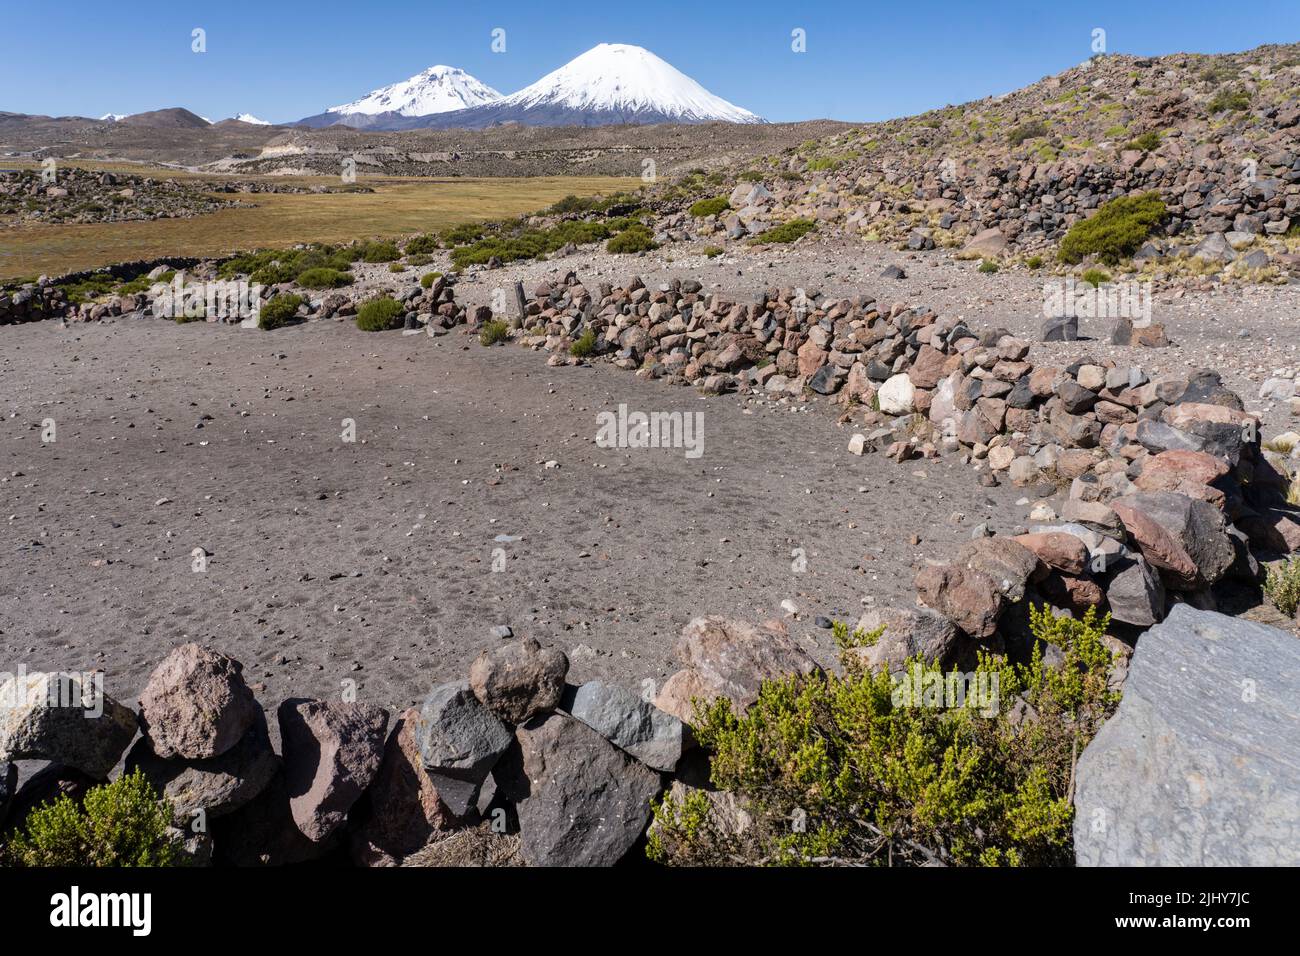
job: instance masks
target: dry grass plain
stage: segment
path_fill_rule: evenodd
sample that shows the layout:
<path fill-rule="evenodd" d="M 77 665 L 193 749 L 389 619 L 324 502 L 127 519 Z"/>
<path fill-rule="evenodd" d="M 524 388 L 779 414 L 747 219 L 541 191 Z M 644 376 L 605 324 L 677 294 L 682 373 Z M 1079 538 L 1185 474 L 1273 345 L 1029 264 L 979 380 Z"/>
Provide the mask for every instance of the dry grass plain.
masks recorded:
<path fill-rule="evenodd" d="M 266 193 L 238 196 L 256 207 L 226 209 L 196 218 L 73 225 L 0 225 L 0 280 L 97 268 L 114 263 L 171 256 L 206 256 L 313 241 L 332 243 L 361 238 L 390 238 L 436 230 L 469 221 L 503 218 L 536 211 L 568 195 L 582 196 L 634 189 L 642 184 L 635 178 L 577 177 L 402 179 L 358 177 L 358 184 L 373 188 L 375 192 L 298 194 Z M 280 178 L 276 181 L 304 184 L 338 185 L 337 177 Z M 128 164 L 84 164 L 93 168 L 140 173 L 142 169 Z M 195 180 L 193 174 L 152 171 L 147 174 Z"/>

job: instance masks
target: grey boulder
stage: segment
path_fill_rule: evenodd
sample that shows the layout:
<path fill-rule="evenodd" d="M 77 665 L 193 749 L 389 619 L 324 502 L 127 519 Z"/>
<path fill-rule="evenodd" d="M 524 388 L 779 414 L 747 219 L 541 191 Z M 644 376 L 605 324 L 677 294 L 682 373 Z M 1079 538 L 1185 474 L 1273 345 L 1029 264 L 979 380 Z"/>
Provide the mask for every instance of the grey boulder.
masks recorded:
<path fill-rule="evenodd" d="M 423 763 L 440 797 L 454 816 L 463 817 L 476 805 L 480 787 L 498 760 L 514 740 L 508 727 L 474 695 L 467 681 L 439 684 L 430 692 L 414 721 L 416 738 Z"/>
<path fill-rule="evenodd" d="M 135 713 L 110 697 L 99 688 L 72 673 L 20 673 L 9 676 L 0 686 L 0 762 L 22 759 L 42 759 L 65 765 L 98 779 L 105 779 L 134 737 L 138 727 Z"/>
<path fill-rule="evenodd" d="M 593 729 L 619 748 L 656 770 L 672 772 L 680 759 L 683 748 L 683 724 L 680 719 L 659 709 L 625 688 L 600 681 L 591 681 L 573 689 L 564 699 L 564 709 L 572 716 Z"/>

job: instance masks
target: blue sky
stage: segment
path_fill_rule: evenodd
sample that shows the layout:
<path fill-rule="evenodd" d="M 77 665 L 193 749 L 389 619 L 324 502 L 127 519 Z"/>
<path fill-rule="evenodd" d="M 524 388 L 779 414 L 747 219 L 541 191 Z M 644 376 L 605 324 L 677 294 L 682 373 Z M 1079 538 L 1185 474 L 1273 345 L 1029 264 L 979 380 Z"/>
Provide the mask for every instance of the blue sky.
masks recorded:
<path fill-rule="evenodd" d="M 645 45 L 716 94 L 777 122 L 824 117 L 854 121 L 883 119 L 1008 91 L 1079 63 L 1090 54 L 1093 28 L 1105 28 L 1108 52 L 1154 55 L 1181 51 L 1225 52 L 1300 40 L 1300 1 L 1259 0 L 1248 5 L 1217 0 L 981 0 L 777 2 L 712 0 L 566 3 L 561 0 L 426 2 L 315 0 L 309 3 L 235 0 L 220 2 L 61 0 L 58 4 L 7 2 L 0 46 L 0 111 L 96 116 L 182 105 L 215 120 L 246 111 L 276 122 L 300 119 L 441 62 L 461 67 L 502 92 L 513 92 L 601 41 Z M 191 30 L 206 29 L 207 53 L 191 52 Z M 505 29 L 506 53 L 493 53 L 490 46 L 493 28 Z M 791 52 L 791 30 L 806 30 L 807 52 Z"/>

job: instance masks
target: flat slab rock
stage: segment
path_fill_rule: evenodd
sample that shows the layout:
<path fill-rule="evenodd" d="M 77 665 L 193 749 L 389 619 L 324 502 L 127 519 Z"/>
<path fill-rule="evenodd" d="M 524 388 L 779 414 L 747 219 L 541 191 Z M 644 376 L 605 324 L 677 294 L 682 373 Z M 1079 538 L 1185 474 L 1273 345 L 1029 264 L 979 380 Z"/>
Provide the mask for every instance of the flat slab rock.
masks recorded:
<path fill-rule="evenodd" d="M 1147 631 L 1137 642 L 1120 707 L 1082 754 L 1078 766 L 1074 832 L 1078 865 L 1127 866 L 1300 866 L 1300 639 L 1267 625 L 1177 605 L 1161 624 Z"/>

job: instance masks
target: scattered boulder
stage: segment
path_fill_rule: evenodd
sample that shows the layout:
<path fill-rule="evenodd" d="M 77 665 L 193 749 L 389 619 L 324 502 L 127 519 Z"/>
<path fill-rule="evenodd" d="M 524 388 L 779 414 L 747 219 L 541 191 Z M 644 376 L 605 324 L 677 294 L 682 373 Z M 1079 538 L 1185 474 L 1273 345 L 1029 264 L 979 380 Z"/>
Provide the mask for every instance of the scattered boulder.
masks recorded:
<path fill-rule="evenodd" d="M 486 650 L 471 665 L 469 683 L 476 697 L 498 717 L 510 724 L 520 724 L 537 715 L 548 713 L 558 705 L 564 689 L 569 663 L 565 654 L 557 649 L 543 649 L 535 639 L 528 638 Z"/>
<path fill-rule="evenodd" d="M 508 727 L 475 696 L 467 682 L 452 682 L 435 686 L 424 702 L 414 722 L 421 759 L 440 797 L 455 817 L 465 817 L 476 805 L 480 788 L 495 764 L 514 740 Z"/>
<path fill-rule="evenodd" d="M 877 670 L 886 668 L 893 672 L 901 671 L 910 659 L 919 654 L 926 660 L 946 664 L 951 662 L 957 651 L 958 632 L 953 622 L 929 608 L 883 607 L 870 609 L 861 616 L 855 627 L 867 634 L 883 627 L 883 631 L 875 643 L 868 646 L 854 648 L 852 652 L 868 669 Z"/>
<path fill-rule="evenodd" d="M 1261 624 L 1181 605 L 1175 606 L 1166 620 L 1144 633 L 1131 659 L 1123 698 L 1117 711 L 1080 756 L 1076 779 L 1074 838 L 1077 864 L 1095 866 L 1300 866 L 1300 643 L 1291 634 Z"/>
<path fill-rule="evenodd" d="M 672 773 L 681 757 L 683 748 L 683 723 L 679 718 L 663 711 L 622 687 L 600 681 L 590 681 L 565 693 L 564 708 L 571 716 L 589 726 L 618 747 L 653 769 Z"/>
<path fill-rule="evenodd" d="M 84 681 L 81 675 L 66 673 L 20 673 L 0 682 L 0 762 L 28 759 L 48 760 L 82 772 L 95 779 L 105 780 L 135 735 L 138 726 L 135 714 L 102 691 L 102 675 L 97 675 L 94 683 Z"/>
<path fill-rule="evenodd" d="M 375 776 L 381 762 L 388 719 L 387 712 L 377 706 L 353 703 L 338 703 L 315 700 L 288 699 L 277 710 L 284 756 L 284 775 L 293 821 L 303 835 L 317 844 L 329 836 L 344 822 L 350 809 Z"/>
<path fill-rule="evenodd" d="M 509 775 L 497 773 L 504 796 L 515 801 L 524 859 L 532 866 L 611 866 L 621 860 L 643 835 L 651 817 L 651 804 L 662 788 L 659 775 L 621 751 L 584 723 L 559 712 L 518 727 L 517 765 L 513 760 Z"/>
<path fill-rule="evenodd" d="M 230 658 L 194 643 L 188 643 L 173 649 L 153 671 L 140 698 L 140 711 L 145 734 L 149 737 L 154 755 L 163 758 L 178 757 L 196 759 L 215 757 L 239 742 L 261 714 L 261 709 L 242 676 L 242 667 Z"/>
<path fill-rule="evenodd" d="M 998 620 L 1005 606 L 1003 594 L 996 582 L 984 573 L 956 564 L 927 565 L 917 574 L 914 584 L 921 603 L 954 622 L 966 635 L 977 640 L 988 640 L 996 634 Z"/>
<path fill-rule="evenodd" d="M 1167 585 L 1177 590 L 1199 590 L 1220 580 L 1233 562 L 1235 553 L 1222 512 L 1206 502 L 1168 491 L 1138 493 L 1115 499 L 1111 505 L 1137 544 L 1147 562 L 1160 569 Z"/>

